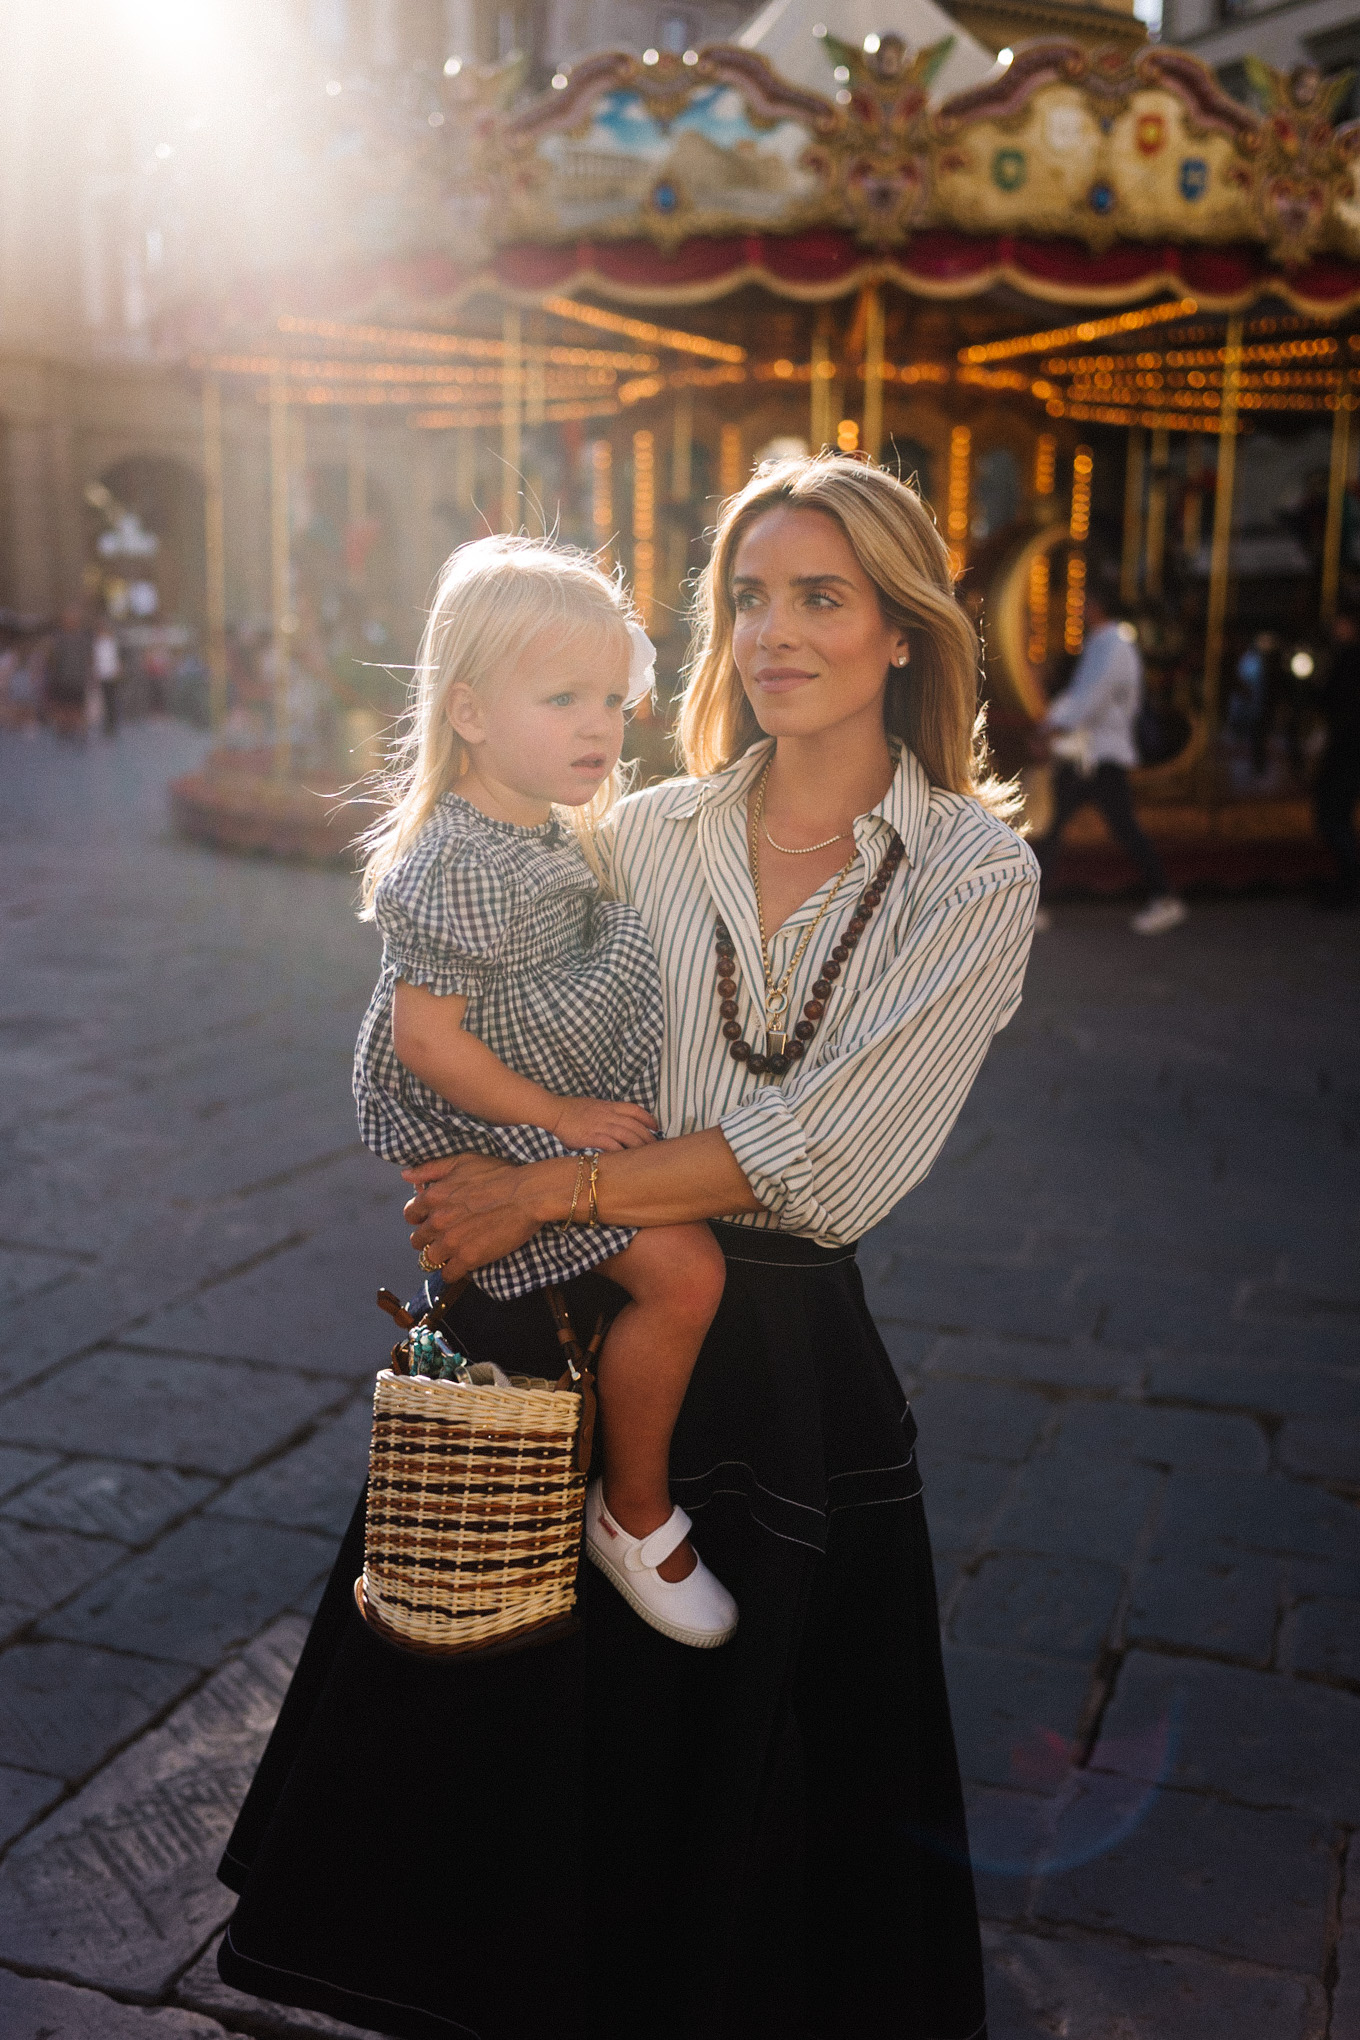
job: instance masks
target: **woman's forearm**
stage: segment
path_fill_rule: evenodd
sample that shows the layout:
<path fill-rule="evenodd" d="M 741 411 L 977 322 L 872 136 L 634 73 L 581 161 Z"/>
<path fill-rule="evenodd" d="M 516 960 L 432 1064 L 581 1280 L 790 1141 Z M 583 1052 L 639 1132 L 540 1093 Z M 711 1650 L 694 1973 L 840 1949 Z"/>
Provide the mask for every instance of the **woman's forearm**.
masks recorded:
<path fill-rule="evenodd" d="M 721 1130 L 714 1128 L 647 1146 L 600 1156 L 596 1182 L 600 1221 L 616 1225 L 645 1227 L 724 1217 L 762 1209 Z M 577 1176 L 577 1160 L 569 1159 L 532 1164 L 518 1171 L 521 1192 L 540 1224 L 566 1220 Z M 584 1195 L 576 1208 L 578 1218 L 585 1215 Z"/>

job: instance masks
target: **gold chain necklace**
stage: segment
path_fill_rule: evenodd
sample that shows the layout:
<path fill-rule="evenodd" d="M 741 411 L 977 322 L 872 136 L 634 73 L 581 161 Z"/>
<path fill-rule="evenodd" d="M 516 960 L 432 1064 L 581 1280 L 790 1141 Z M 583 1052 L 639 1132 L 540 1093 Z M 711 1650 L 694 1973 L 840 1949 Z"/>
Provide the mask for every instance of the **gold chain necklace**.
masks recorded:
<path fill-rule="evenodd" d="M 761 831 L 767 781 L 774 760 L 772 754 L 762 774 L 752 806 L 749 839 L 749 858 L 755 896 L 765 996 L 766 1056 L 784 1056 L 788 1045 L 787 1015 L 791 983 L 814 934 L 828 913 L 858 857 L 858 848 L 853 848 L 850 857 L 837 875 L 825 900 L 814 919 L 803 932 L 788 966 L 777 984 L 773 980 L 770 962 L 770 942 L 766 935 L 759 864 L 759 835 Z M 839 838 L 833 836 L 824 844 L 811 847 L 824 848 Z"/>
<path fill-rule="evenodd" d="M 813 854 L 844 838 L 850 832 L 838 832 L 832 836 L 816 844 L 794 848 L 783 845 L 774 839 L 762 817 L 761 825 L 766 842 L 782 855 L 791 856 Z"/>

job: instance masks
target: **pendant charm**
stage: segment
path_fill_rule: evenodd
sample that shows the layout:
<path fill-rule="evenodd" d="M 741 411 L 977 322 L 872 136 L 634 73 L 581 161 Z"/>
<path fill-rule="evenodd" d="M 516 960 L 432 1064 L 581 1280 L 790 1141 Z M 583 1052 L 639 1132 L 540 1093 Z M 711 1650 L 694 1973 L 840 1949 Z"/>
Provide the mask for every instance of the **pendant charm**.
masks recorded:
<path fill-rule="evenodd" d="M 766 1038 L 766 1057 L 783 1056 L 787 1053 L 788 1036 L 786 1032 L 767 1031 Z"/>

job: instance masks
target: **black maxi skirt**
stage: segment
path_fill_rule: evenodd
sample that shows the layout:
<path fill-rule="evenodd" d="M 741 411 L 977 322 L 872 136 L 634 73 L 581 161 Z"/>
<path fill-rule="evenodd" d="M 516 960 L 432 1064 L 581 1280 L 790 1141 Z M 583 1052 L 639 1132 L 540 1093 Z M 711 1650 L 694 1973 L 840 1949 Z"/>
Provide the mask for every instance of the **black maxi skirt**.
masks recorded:
<path fill-rule="evenodd" d="M 978 1930 L 911 1417 L 867 1307 L 853 1253 L 767 1232 L 715 1225 L 727 1259 L 727 1291 L 698 1363 L 672 1446 L 673 1493 L 694 1519 L 696 1545 L 740 1603 L 738 1634 L 718 1651 L 688 1650 L 642 1624 L 590 1564 L 582 1565 L 580 1627 L 552 1643 L 438 1659 L 407 1652 L 366 1628 L 352 1595 L 362 1565 L 363 1507 L 358 1508 L 218 1875 L 240 1896 L 219 1956 L 223 1980 L 242 1991 L 415 2040 L 979 2040 L 985 2030 Z M 466 1351 L 554 1374 L 559 1350 L 543 1298 L 498 1304 L 470 1289 L 453 1315 Z M 587 1275 L 568 1294 L 577 1323 L 589 1325 L 610 1285 Z"/>

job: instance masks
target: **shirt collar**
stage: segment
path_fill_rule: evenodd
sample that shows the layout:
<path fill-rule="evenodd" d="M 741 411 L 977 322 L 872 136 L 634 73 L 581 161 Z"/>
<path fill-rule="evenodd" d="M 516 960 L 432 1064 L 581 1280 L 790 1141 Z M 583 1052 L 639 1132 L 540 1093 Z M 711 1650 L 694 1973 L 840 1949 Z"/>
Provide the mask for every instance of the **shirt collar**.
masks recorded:
<path fill-rule="evenodd" d="M 915 865 L 929 806 L 930 788 L 925 772 L 909 746 L 899 744 L 897 769 L 884 797 L 872 810 L 855 820 L 856 841 L 862 843 L 876 821 L 884 823 L 902 839 L 907 863 Z M 669 811 L 672 820 L 690 820 L 701 808 L 714 809 L 743 802 L 768 760 L 773 739 L 759 739 L 730 766 L 707 777 L 690 781 Z"/>

